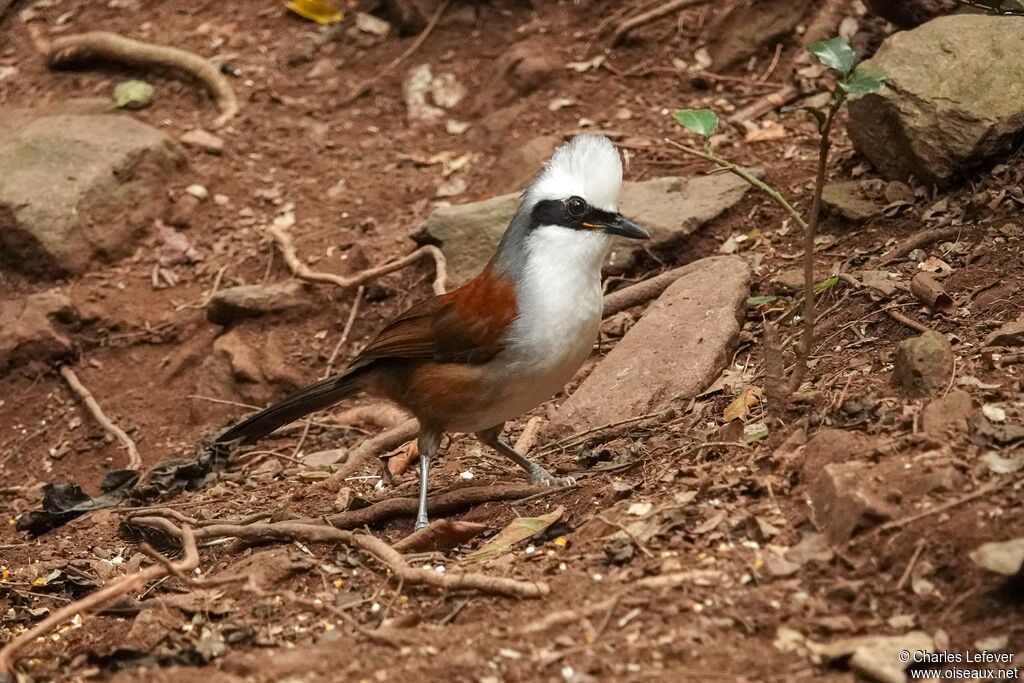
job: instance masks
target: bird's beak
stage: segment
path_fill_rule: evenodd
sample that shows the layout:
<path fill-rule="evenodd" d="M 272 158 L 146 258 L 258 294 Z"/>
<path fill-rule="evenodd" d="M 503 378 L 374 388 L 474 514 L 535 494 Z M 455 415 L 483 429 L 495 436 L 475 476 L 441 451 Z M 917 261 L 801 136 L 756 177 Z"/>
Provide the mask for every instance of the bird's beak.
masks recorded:
<path fill-rule="evenodd" d="M 630 239 L 650 239 L 650 235 L 648 231 L 619 214 L 615 214 L 611 219 L 600 223 L 596 227 L 607 234 L 619 236 Z"/>

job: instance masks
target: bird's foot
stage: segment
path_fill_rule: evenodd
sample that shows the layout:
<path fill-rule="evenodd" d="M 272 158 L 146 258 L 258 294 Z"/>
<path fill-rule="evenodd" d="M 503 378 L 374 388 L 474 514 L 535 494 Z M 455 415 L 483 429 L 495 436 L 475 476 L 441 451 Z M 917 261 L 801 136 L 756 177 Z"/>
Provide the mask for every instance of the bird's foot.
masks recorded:
<path fill-rule="evenodd" d="M 529 472 L 531 484 L 543 486 L 558 487 L 575 486 L 576 480 L 571 477 L 555 477 L 545 469 L 538 465 L 534 465 Z"/>
<path fill-rule="evenodd" d="M 429 525 L 429 521 L 426 515 L 418 515 L 414 528 L 417 531 Z"/>

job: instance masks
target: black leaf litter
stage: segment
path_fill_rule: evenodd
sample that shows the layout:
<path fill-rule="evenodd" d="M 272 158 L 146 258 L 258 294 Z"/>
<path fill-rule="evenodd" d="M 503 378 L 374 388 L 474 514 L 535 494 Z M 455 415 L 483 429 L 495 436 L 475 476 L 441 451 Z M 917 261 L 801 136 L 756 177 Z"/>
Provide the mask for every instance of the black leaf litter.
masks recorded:
<path fill-rule="evenodd" d="M 113 507 L 126 502 L 136 505 L 147 504 L 185 490 L 195 490 L 201 488 L 209 474 L 223 469 L 233 448 L 230 444 L 204 442 L 197 449 L 193 459 L 170 459 L 157 464 L 141 477 L 137 470 L 114 470 L 107 473 L 101 485 L 101 494 L 92 498 L 76 483 L 48 483 L 43 488 L 44 497 L 41 509 L 27 513 L 17 520 L 16 529 L 37 536 L 52 530 L 89 511 Z"/>

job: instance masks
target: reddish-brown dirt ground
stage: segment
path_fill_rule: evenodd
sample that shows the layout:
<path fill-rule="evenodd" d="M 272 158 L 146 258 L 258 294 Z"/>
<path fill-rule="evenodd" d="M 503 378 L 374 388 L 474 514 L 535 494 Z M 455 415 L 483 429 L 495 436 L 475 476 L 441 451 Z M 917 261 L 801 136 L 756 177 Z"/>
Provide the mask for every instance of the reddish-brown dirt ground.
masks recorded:
<path fill-rule="evenodd" d="M 974 649 L 981 640 L 1005 638 L 1006 652 L 1023 652 L 1022 584 L 979 570 L 969 555 L 981 543 L 1020 536 L 1024 521 L 1020 475 L 992 474 L 981 459 L 990 450 L 1008 457 L 1015 443 L 999 446 L 975 431 L 926 436 L 919 430 L 920 400 L 907 399 L 891 380 L 896 345 L 916 332 L 883 312 L 895 300 L 909 317 L 954 337 L 957 383 L 982 404 L 999 404 L 1012 425 L 1024 420 L 1018 365 L 996 363 L 982 348 L 985 335 L 1020 314 L 1022 231 L 1000 229 L 1019 220 L 1023 160 L 1017 156 L 940 196 L 929 190 L 896 216 L 880 216 L 859 227 L 828 216 L 816 249 L 822 275 L 861 269 L 869 259 L 928 226 L 924 214 L 944 196 L 964 231 L 952 251 L 937 243 L 924 248 L 953 267 L 943 282 L 961 310 L 941 317 L 914 303 L 904 291 L 880 302 L 842 281 L 822 294 L 819 340 L 807 380 L 789 412 L 767 418 L 757 404 L 750 421 L 766 420 L 770 436 L 748 447 L 691 448 L 699 440 L 719 441 L 724 409 L 744 385 L 763 386 L 762 318 L 778 316 L 782 307 L 749 308 L 741 343 L 725 389 L 677 404 L 672 415 L 646 422 L 602 442 L 544 454 L 551 468 L 581 472 L 580 487 L 521 502 L 487 503 L 455 515 L 496 528 L 565 506 L 564 542 L 541 538 L 481 568 L 494 575 L 546 581 L 552 592 L 538 601 L 398 585 L 370 558 L 327 544 L 223 544 L 200 548 L 203 576 L 251 575 L 250 581 L 192 593 L 176 578 L 26 648 L 18 668 L 34 680 L 287 681 L 853 681 L 844 662 L 815 661 L 776 642 L 790 628 L 816 641 L 924 630 L 944 649 Z M 292 230 L 302 258 L 316 256 L 314 268 L 346 274 L 409 252 L 442 179 L 439 166 L 411 162 L 443 152 L 477 153 L 461 203 L 496 194 L 500 154 L 541 134 L 609 130 L 628 153 L 627 178 L 690 175 L 709 169 L 663 144 L 664 136 L 684 137 L 669 114 L 680 107 L 710 106 L 724 112 L 747 105 L 788 77 L 797 48 L 785 49 L 768 86 L 755 82 L 770 64 L 771 48 L 754 58 L 753 71 L 694 81 L 671 70 L 673 57 L 692 62 L 713 9 L 697 8 L 649 25 L 606 54 L 605 20 L 613 22 L 621 3 L 593 1 L 455 3 L 418 52 L 370 94 L 347 105 L 341 100 L 353 85 L 377 73 L 414 38 L 394 35 L 366 48 L 343 36 L 307 63 L 289 67 L 288 54 L 315 36 L 316 26 L 284 11 L 283 2 L 143 2 L 138 10 L 82 1 L 34 2 L 39 27 L 66 33 L 103 28 L 205 54 L 226 54 L 242 75 L 232 80 L 242 105 L 239 116 L 220 132 L 228 146 L 221 156 L 188 151 L 189 168 L 171 194 L 197 182 L 229 199 L 201 203 L 186 234 L 205 257 L 198 265 L 173 267 L 177 285 L 154 288 L 156 237 L 131 256 L 68 282 L 74 301 L 94 315 L 72 332 L 78 373 L 109 414 L 135 438 L 146 464 L 188 455 L 204 439 L 247 410 L 283 394 L 281 387 L 237 386 L 205 362 L 221 329 L 206 320 L 201 304 L 223 268 L 222 285 L 283 281 L 291 276 L 262 227 L 293 203 L 298 224 Z M 97 511 L 32 540 L 14 529 L 16 517 L 40 506 L 42 484 L 73 480 L 95 493 L 105 471 L 123 466 L 125 454 L 82 409 L 53 367 L 23 367 L 0 378 L 0 637 L 6 641 L 55 608 L 124 572 L 138 551 L 117 531 L 125 511 Z M 841 454 L 874 467 L 872 486 L 907 519 L 899 528 L 864 532 L 790 571 L 772 571 L 771 546 L 792 547 L 814 531 L 795 432 L 833 427 L 863 433 L 871 447 Z M 0 20 L 0 65 L 17 65 L 18 74 L 0 82 L 0 107 L 106 94 L 125 77 L 144 78 L 156 86 L 155 103 L 135 116 L 177 137 L 217 115 L 207 93 L 167 72 L 102 67 L 50 72 L 37 55 L 18 10 Z M 261 442 L 286 458 L 237 457 L 203 488 L 161 503 L 195 519 L 238 519 L 259 512 L 320 517 L 335 510 L 335 498 L 286 457 L 294 451 L 295 430 Z M 753 295 L 774 292 L 776 275 L 799 266 L 800 233 L 773 203 L 756 193 L 669 253 L 649 253 L 627 277 L 631 281 L 713 254 L 733 235 L 755 272 Z M 351 309 L 354 293 L 318 284 L 315 313 L 240 322 L 235 329 L 256 348 L 274 344 L 293 373 L 311 380 L 321 373 Z M 813 124 L 793 114 L 769 114 L 785 134 L 776 140 L 745 142 L 743 130 L 727 126 L 719 152 L 766 173 L 766 178 L 806 210 L 817 155 Z M 409 127 L 399 83 L 410 67 L 429 62 L 483 96 L 455 116 L 475 125 L 460 137 L 443 127 Z M 351 356 L 391 317 L 429 295 L 433 273 L 429 260 L 371 284 L 342 355 Z M 496 59 L 519 40 L 561 64 L 605 54 L 609 65 L 580 73 L 564 68 L 525 96 L 512 93 L 492 73 Z M 480 446 L 458 435 L 430 480 L 432 492 L 466 485 L 458 473 L 472 469 L 476 484 L 513 482 L 515 475 L 482 459 Z M 366 470 L 352 490 L 369 499 L 409 495 L 416 487 L 414 467 L 381 492 Z M 840 124 L 830 167 L 831 177 L 863 171 Z M 355 444 L 362 434 L 315 427 L 302 452 Z M 0 297 L 15 298 L 53 285 L 0 272 Z M 695 577 L 673 586 L 626 591 L 641 578 L 691 571 Z M 652 527 L 641 540 L 620 530 L 638 519 L 629 506 L 649 503 Z M 984 495 L 918 519 L 910 517 L 967 496 L 1000 477 L 1018 479 Z M 454 553 L 417 556 L 415 564 L 460 569 L 466 546 Z M 412 531 L 412 519 L 391 520 L 370 530 L 389 542 Z M 529 624 L 563 609 L 580 613 L 543 632 Z M 950 485 L 920 491 L 922 471 L 943 473 Z M 909 282 L 917 264 L 903 260 L 886 268 Z M 480 124 L 488 113 L 512 105 L 507 122 Z M 392 645 L 364 633 L 383 624 Z M 311 601 L 344 607 L 345 620 Z M 567 97 L 574 105 L 551 111 L 549 103 Z M 785 323 L 784 337 L 796 336 L 800 322 Z M 324 59 L 329 74 L 309 76 Z"/>

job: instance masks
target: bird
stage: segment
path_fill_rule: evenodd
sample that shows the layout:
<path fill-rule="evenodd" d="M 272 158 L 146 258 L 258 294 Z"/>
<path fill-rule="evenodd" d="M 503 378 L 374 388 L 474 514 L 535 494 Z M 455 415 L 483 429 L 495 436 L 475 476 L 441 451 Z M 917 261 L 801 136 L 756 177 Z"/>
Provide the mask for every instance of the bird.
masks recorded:
<path fill-rule="evenodd" d="M 416 530 L 427 526 L 427 485 L 430 467 L 445 434 L 466 433 L 516 463 L 534 484 L 559 486 L 575 483 L 571 478 L 559 478 L 517 452 L 501 435 L 505 423 L 538 407 L 563 389 L 588 358 L 597 339 L 603 310 L 602 266 L 616 237 L 640 241 L 651 237 L 645 229 L 618 213 L 618 202 L 622 184 L 622 163 L 618 152 L 608 137 L 582 133 L 555 149 L 549 160 L 522 192 L 518 206 L 491 259 L 477 276 L 458 288 L 416 304 L 392 320 L 340 373 L 317 382 L 226 429 L 214 441 L 250 443 L 314 411 L 322 410 L 360 392 L 391 400 L 418 419 L 419 491 Z"/>

